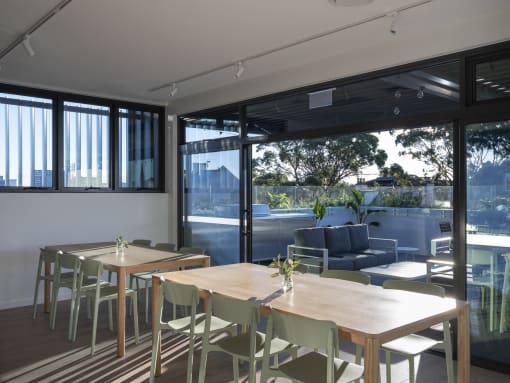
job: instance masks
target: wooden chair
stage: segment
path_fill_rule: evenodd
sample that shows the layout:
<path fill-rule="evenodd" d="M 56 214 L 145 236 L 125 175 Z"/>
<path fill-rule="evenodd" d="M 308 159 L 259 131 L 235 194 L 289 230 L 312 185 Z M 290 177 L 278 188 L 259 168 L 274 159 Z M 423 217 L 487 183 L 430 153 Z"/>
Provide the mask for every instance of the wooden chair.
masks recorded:
<path fill-rule="evenodd" d="M 397 353 L 407 357 L 409 365 L 409 383 L 415 383 L 414 357 L 431 348 L 440 348 L 444 349 L 446 362 L 448 383 L 454 383 L 454 379 L 450 325 L 448 321 L 444 321 L 441 325 L 432 328 L 443 332 L 443 339 L 438 340 L 416 334 L 411 334 L 383 344 L 381 347 L 385 350 L 386 358 L 386 382 L 391 383 L 391 353 Z M 402 290 L 442 297 L 446 296 L 444 288 L 433 284 L 415 281 L 395 280 L 386 280 L 383 284 L 383 288 Z"/>
<path fill-rule="evenodd" d="M 338 346 L 337 326 L 334 322 L 304 318 L 283 313 L 273 309 L 269 318 L 266 331 L 267 335 L 262 362 L 261 382 L 266 382 L 270 378 L 284 378 L 296 382 L 331 383 L 345 383 L 357 381 L 363 376 L 363 367 L 357 364 L 347 362 L 336 357 L 339 351 Z M 325 353 L 314 351 L 307 353 L 281 365 L 270 367 L 271 346 L 276 340 L 290 344 L 316 349 L 326 349 Z"/>

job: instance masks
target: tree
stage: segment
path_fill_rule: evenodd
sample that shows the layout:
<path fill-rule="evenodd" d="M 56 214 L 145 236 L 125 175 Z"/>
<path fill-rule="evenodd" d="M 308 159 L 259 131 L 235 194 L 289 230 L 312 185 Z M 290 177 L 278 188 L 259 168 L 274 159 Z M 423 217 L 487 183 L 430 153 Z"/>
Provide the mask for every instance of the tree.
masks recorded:
<path fill-rule="evenodd" d="M 468 129 L 466 135 L 466 141 L 469 170 L 474 173 L 478 172 L 488 162 L 495 166 L 500 166 L 510 155 L 510 125 L 503 123 L 484 123 L 477 129 Z"/>
<path fill-rule="evenodd" d="M 384 167 L 380 169 L 380 175 L 384 177 L 394 177 L 396 181 L 396 186 L 412 186 L 411 176 L 404 170 L 402 166 L 396 163 L 392 163 L 389 167 Z"/>
<path fill-rule="evenodd" d="M 379 167 L 383 167 L 387 157 L 386 151 L 378 149 L 378 138 L 372 134 L 363 133 L 354 135 L 344 135 L 333 138 L 329 137 L 304 140 L 297 140 L 281 142 L 265 145 L 260 145 L 256 150 L 264 150 L 262 157 L 258 159 L 256 164 L 258 177 L 268 173 L 277 173 L 284 174 L 295 180 L 296 184 L 301 185 L 316 184 L 322 186 L 334 186 L 340 184 L 345 178 L 356 175 L 363 168 L 375 164 Z"/>
<path fill-rule="evenodd" d="M 444 183 L 451 185 L 453 181 L 453 149 L 452 128 L 448 125 L 440 125 L 421 128 L 405 129 L 404 132 L 397 135 L 395 142 L 402 145 L 405 149 L 398 154 L 402 155 L 407 154 L 433 168 L 434 172 L 432 179 L 434 183 Z"/>

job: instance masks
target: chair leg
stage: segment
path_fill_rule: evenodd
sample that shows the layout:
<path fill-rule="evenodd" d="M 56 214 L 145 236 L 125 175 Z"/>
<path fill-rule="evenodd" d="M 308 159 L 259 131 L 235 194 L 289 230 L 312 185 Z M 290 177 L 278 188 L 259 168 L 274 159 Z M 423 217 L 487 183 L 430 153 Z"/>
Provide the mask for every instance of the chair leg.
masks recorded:
<path fill-rule="evenodd" d="M 409 362 L 409 383 L 415 383 L 415 377 L 414 360 L 414 356 L 409 356 L 408 360 Z"/>
<path fill-rule="evenodd" d="M 37 318 L 36 317 L 37 307 L 37 302 L 39 286 L 41 280 L 42 264 L 42 259 L 40 258 L 39 260 L 35 286 L 34 298 L 33 303 L 33 319 Z"/>
<path fill-rule="evenodd" d="M 76 298 L 76 291 L 71 291 L 71 304 L 69 318 L 69 319 L 68 340 L 72 341 L 74 328 L 73 326 L 75 321 L 73 319 L 75 308 L 77 296 Z"/>
<path fill-rule="evenodd" d="M 137 293 L 138 292 L 134 291 L 131 298 L 132 303 L 134 308 L 133 313 L 134 326 L 135 342 L 137 345 L 139 342 L 139 329 L 138 310 L 138 306 Z"/>
<path fill-rule="evenodd" d="M 93 321 L 92 335 L 91 348 L 91 355 L 93 355 L 95 351 L 96 336 L 97 328 L 98 315 L 99 301 L 98 299 L 94 299 Z"/>
<path fill-rule="evenodd" d="M 131 274 L 129 276 L 129 289 L 132 290 L 133 290 L 133 281 L 135 277 Z M 130 305 L 128 312 L 130 317 L 132 316 L 133 312 L 133 304 L 131 300 Z"/>
<path fill-rule="evenodd" d="M 234 376 L 233 382 L 235 383 L 239 383 L 239 360 L 237 357 L 233 357 L 233 378 Z"/>
<path fill-rule="evenodd" d="M 355 358 L 355 363 L 361 365 L 361 363 L 363 347 L 362 345 L 356 344 Z M 360 383 L 360 379 L 356 379 L 358 380 L 355 380 L 355 383 Z"/>
<path fill-rule="evenodd" d="M 386 367 L 386 383 L 391 383 L 391 354 L 389 351 L 385 351 Z"/>
<path fill-rule="evenodd" d="M 55 329 L 56 315 L 58 301 L 57 297 L 59 288 L 53 284 L 52 289 L 52 295 L 50 309 L 50 329 L 53 330 Z"/>
<path fill-rule="evenodd" d="M 76 341 L 77 333 L 77 324 L 79 313 L 81 298 L 81 297 L 77 295 L 75 304 L 74 308 L 73 319 L 72 332 L 71 339 L 74 343 Z M 87 302 L 89 303 L 90 302 L 89 297 L 87 297 Z"/>
<path fill-rule="evenodd" d="M 208 342 L 202 338 L 202 349 L 200 365 L 198 383 L 204 383 L 206 374 L 207 358 L 208 354 L 205 343 L 206 342 Z"/>
<path fill-rule="evenodd" d="M 91 314 L 92 310 L 91 303 L 91 299 L 88 295 L 87 297 L 87 317 L 90 321 L 92 319 L 92 315 Z"/>
<path fill-rule="evenodd" d="M 150 376 L 149 383 L 154 383 L 156 367 L 157 354 L 158 348 L 158 342 L 160 341 L 161 337 L 161 331 L 159 327 L 159 324 L 156 324 L 157 327 L 155 332 L 158 336 L 153 337 L 152 350 L 151 359 Z"/>
<path fill-rule="evenodd" d="M 249 383 L 256 383 L 256 361 L 254 357 L 253 360 L 250 360 L 249 373 Z"/>
<path fill-rule="evenodd" d="M 113 332 L 114 331 L 113 326 L 113 318 L 112 301 L 110 300 L 108 300 L 108 318 L 109 330 Z"/>
<path fill-rule="evenodd" d="M 186 382 L 188 383 L 192 383 L 192 371 L 193 367 L 194 349 L 194 345 L 195 341 L 194 337 L 190 337 L 189 342 L 189 347 L 187 365 L 187 375 Z"/>
<path fill-rule="evenodd" d="M 454 369 L 452 353 L 452 346 L 450 330 L 449 322 L 443 322 L 443 334 L 444 332 L 443 338 L 443 342 L 445 353 L 445 357 L 447 372 L 447 383 L 454 383 Z"/>

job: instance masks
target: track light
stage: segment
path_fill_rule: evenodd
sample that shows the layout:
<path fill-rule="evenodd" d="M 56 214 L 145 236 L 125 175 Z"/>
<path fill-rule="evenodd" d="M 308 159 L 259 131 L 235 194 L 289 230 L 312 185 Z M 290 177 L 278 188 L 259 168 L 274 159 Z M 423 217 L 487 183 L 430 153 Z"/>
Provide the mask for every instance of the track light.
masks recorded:
<path fill-rule="evenodd" d="M 390 32 L 392 35 L 396 35 L 397 34 L 396 23 L 397 25 L 397 20 L 399 16 L 399 12 L 392 12 L 387 15 L 391 20 L 390 28 Z"/>
<path fill-rule="evenodd" d="M 29 56 L 34 56 L 35 54 L 35 52 L 31 44 L 29 35 L 26 35 L 23 40 L 23 45 L 26 51 Z"/>
<path fill-rule="evenodd" d="M 242 61 L 239 61 L 237 64 L 237 70 L 234 76 L 235 79 L 239 79 L 243 74 L 245 70 L 245 68 Z"/>
<path fill-rule="evenodd" d="M 177 94 L 178 90 L 177 84 L 175 83 L 173 83 L 170 91 L 170 96 L 173 97 Z"/>

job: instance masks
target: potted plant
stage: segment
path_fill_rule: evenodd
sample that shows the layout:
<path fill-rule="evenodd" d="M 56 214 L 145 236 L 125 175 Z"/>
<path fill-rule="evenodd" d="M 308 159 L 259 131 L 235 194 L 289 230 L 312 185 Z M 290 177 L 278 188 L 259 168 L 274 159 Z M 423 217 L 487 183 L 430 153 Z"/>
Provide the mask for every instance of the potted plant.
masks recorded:
<path fill-rule="evenodd" d="M 278 272 L 271 274 L 271 277 L 276 277 L 280 275 L 284 275 L 283 285 L 282 287 L 284 292 L 285 292 L 293 288 L 293 274 L 298 272 L 295 270 L 301 261 L 299 259 L 294 261 L 291 257 L 287 257 L 284 261 L 281 261 L 281 257 L 279 253 L 277 258 L 272 260 L 268 267 L 273 268 L 278 268 Z"/>

